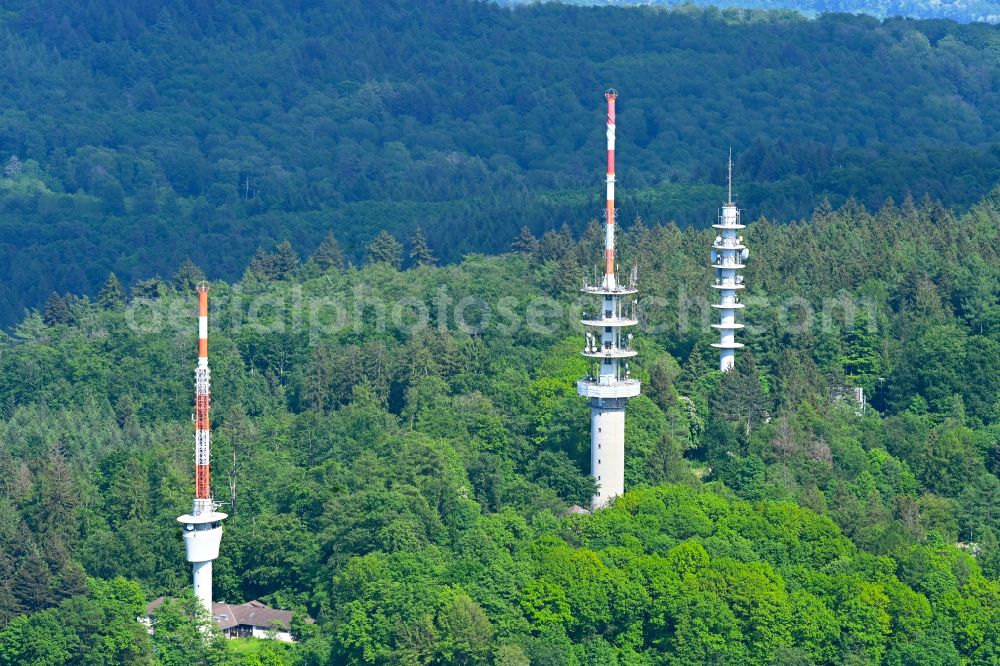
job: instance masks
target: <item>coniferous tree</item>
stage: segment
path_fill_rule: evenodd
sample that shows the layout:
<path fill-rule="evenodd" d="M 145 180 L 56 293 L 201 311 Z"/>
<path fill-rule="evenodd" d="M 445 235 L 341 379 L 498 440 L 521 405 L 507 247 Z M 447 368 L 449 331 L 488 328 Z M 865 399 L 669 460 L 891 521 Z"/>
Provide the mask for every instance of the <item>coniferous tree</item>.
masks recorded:
<path fill-rule="evenodd" d="M 283 240 L 276 248 L 274 254 L 273 266 L 276 280 L 284 280 L 293 276 L 299 267 L 300 257 L 288 240 Z"/>
<path fill-rule="evenodd" d="M 52 580 L 53 599 L 57 601 L 87 594 L 88 590 L 86 573 L 78 563 L 71 561 L 67 561 Z"/>
<path fill-rule="evenodd" d="M 554 230 L 546 231 L 540 242 L 539 255 L 543 261 L 559 261 L 574 250 L 575 245 L 572 234 L 568 226 L 565 223 L 558 232 Z"/>
<path fill-rule="evenodd" d="M 328 406 L 330 393 L 334 378 L 334 368 L 335 358 L 326 345 L 321 343 L 314 348 L 302 383 L 302 400 L 308 408 L 322 413 Z"/>
<path fill-rule="evenodd" d="M 98 296 L 98 303 L 103 309 L 110 310 L 118 310 L 124 307 L 125 303 L 125 293 L 122 285 L 114 273 L 112 271 L 108 277 Z"/>
<path fill-rule="evenodd" d="M 523 226 L 520 231 L 518 236 L 512 244 L 513 251 L 522 254 L 533 256 L 539 252 L 540 246 L 539 242 L 527 226 Z"/>
<path fill-rule="evenodd" d="M 13 578 L 13 588 L 19 606 L 30 612 L 40 610 L 50 605 L 54 600 L 50 586 L 51 574 L 47 565 L 36 548 L 31 548 L 30 552 L 17 565 Z"/>
<path fill-rule="evenodd" d="M 726 420 L 738 423 L 746 436 L 750 434 L 753 427 L 763 421 L 768 411 L 767 399 L 760 382 L 759 372 L 752 353 L 748 349 L 737 356 L 737 361 L 733 369 L 725 373 L 713 396 L 712 403 L 713 413 Z"/>
<path fill-rule="evenodd" d="M 41 532 L 58 534 L 75 528 L 75 515 L 79 500 L 75 479 L 67 461 L 63 445 L 58 442 L 50 446 L 40 480 L 36 508 L 37 521 Z"/>
<path fill-rule="evenodd" d="M 150 278 L 136 281 L 131 290 L 132 297 L 138 299 L 155 299 L 161 297 L 163 293 L 163 281 L 158 275 Z"/>
<path fill-rule="evenodd" d="M 677 368 L 676 364 L 669 364 L 661 361 L 653 364 L 650 368 L 647 395 L 660 409 L 665 411 L 673 405 L 675 397 L 674 381 L 676 377 L 670 368 Z"/>
<path fill-rule="evenodd" d="M 136 407 L 135 402 L 129 394 L 124 394 L 115 401 L 114 410 L 119 427 L 124 428 L 126 424 L 132 420 Z"/>
<path fill-rule="evenodd" d="M 53 292 L 46 305 L 43 314 L 43 319 L 47 325 L 52 326 L 69 323 L 70 319 L 70 310 L 65 300 L 57 293 Z"/>
<path fill-rule="evenodd" d="M 436 260 L 429 247 L 421 228 L 419 226 L 415 229 L 411 244 L 410 259 L 411 265 L 416 267 L 435 264 Z"/>
<path fill-rule="evenodd" d="M 248 270 L 259 279 L 266 281 L 275 280 L 277 273 L 275 262 L 275 255 L 269 253 L 262 247 L 258 247 L 254 256 L 248 264 Z"/>
<path fill-rule="evenodd" d="M 568 252 L 560 258 L 556 271 L 553 276 L 553 289 L 552 294 L 556 297 L 565 297 L 570 295 L 579 290 L 582 283 L 582 273 L 573 253 Z"/>
<path fill-rule="evenodd" d="M 677 482 L 691 479 L 686 462 L 683 457 L 682 449 L 668 433 L 663 433 L 655 449 L 646 458 L 650 483 L 662 483 Z"/>
<path fill-rule="evenodd" d="M 687 360 L 682 368 L 680 387 L 687 395 L 694 395 L 699 393 L 700 389 L 699 385 L 702 381 L 706 372 L 707 372 L 705 359 L 700 345 L 695 345 L 692 349 Z"/>
<path fill-rule="evenodd" d="M 346 269 L 346 260 L 343 252 L 332 232 L 328 232 L 312 257 L 312 260 L 320 270 L 327 271 L 331 269 L 342 270 Z"/>
<path fill-rule="evenodd" d="M 183 292 L 195 291 L 198 284 L 206 280 L 205 273 L 189 258 L 185 258 L 179 267 L 172 280 L 173 287 L 178 291 Z"/>
<path fill-rule="evenodd" d="M 25 611 L 16 594 L 15 596 L 13 578 L 15 569 L 13 559 L 0 548 L 0 631 L 15 617 Z"/>
<path fill-rule="evenodd" d="M 396 238 L 386 231 L 382 229 L 367 247 L 367 252 L 369 263 L 385 263 L 397 269 L 401 267 L 403 247 Z"/>
<path fill-rule="evenodd" d="M 605 231 L 602 225 L 599 225 L 596 220 L 590 220 L 578 242 L 578 253 L 582 257 L 585 264 L 589 266 L 596 263 L 603 257 L 605 238 Z M 618 245 L 619 257 L 623 246 L 623 238 L 618 240 Z"/>

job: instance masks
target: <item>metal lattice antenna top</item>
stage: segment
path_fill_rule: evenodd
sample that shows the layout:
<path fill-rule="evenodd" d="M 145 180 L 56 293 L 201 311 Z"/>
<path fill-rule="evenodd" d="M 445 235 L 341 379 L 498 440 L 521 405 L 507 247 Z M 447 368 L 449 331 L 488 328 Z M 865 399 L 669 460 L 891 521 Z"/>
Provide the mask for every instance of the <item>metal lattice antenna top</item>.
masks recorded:
<path fill-rule="evenodd" d="M 728 194 L 727 205 L 733 205 L 732 194 L 732 169 L 733 165 L 732 158 L 732 150 L 731 146 L 729 151 L 728 170 Z"/>

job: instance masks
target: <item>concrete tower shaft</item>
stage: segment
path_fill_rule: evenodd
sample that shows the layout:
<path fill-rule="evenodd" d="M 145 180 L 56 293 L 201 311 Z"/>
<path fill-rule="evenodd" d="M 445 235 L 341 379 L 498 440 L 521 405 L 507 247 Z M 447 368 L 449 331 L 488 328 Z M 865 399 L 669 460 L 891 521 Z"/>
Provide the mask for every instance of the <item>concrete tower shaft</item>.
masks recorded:
<path fill-rule="evenodd" d="M 585 313 L 581 323 L 588 328 L 583 356 L 593 359 L 597 369 L 588 378 L 577 381 L 578 394 L 589 399 L 591 408 L 591 470 L 599 488 L 592 500 L 592 507 L 600 508 L 624 492 L 624 414 L 628 399 L 640 394 L 640 382 L 631 378 L 626 359 L 638 354 L 632 348 L 632 335 L 624 332 L 637 324 L 634 300 L 627 304 L 626 298 L 636 294 L 637 274 L 634 269 L 630 272 L 627 287 L 618 280 L 615 261 L 615 147 L 616 117 L 615 104 L 618 94 L 614 89 L 606 91 L 607 110 L 607 196 L 605 250 L 605 271 L 599 285 L 583 284 L 583 292 L 600 298 L 601 311 L 592 317 Z"/>

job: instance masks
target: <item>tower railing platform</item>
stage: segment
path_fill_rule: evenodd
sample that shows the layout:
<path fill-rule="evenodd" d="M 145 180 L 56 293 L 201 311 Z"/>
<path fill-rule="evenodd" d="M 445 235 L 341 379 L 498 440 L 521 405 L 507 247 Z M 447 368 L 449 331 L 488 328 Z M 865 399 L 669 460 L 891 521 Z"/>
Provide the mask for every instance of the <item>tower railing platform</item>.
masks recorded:
<path fill-rule="evenodd" d="M 590 318 L 582 319 L 581 322 L 584 326 L 597 327 L 607 326 L 620 327 L 624 327 L 635 326 L 639 323 L 638 319 L 623 317 L 610 317 L 608 318 Z"/>
<path fill-rule="evenodd" d="M 581 291 L 588 294 L 601 295 L 628 295 L 638 293 L 638 289 L 634 287 L 617 284 L 609 289 L 606 285 L 593 285 L 585 284 L 581 287 Z"/>
<path fill-rule="evenodd" d="M 617 359 L 630 358 L 635 356 L 639 353 L 635 350 L 619 348 L 613 348 L 611 349 L 599 349 L 592 351 L 582 351 L 581 355 L 591 358 L 608 359 Z"/>
<path fill-rule="evenodd" d="M 622 379 L 616 380 L 611 383 L 602 384 L 596 379 L 582 379 L 577 382 L 578 395 L 585 397 L 602 399 L 631 398 L 640 395 L 640 381 L 635 379 Z"/>
<path fill-rule="evenodd" d="M 740 349 L 745 347 L 744 343 L 732 342 L 719 343 L 712 343 L 711 346 L 718 349 Z"/>

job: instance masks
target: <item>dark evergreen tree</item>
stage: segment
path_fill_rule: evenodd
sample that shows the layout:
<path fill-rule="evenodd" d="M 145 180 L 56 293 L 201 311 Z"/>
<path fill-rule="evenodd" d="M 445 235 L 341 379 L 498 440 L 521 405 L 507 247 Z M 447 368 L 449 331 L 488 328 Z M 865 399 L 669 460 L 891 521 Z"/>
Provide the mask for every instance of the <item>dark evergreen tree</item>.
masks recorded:
<path fill-rule="evenodd" d="M 573 252 L 575 245 L 572 234 L 568 226 L 564 224 L 559 231 L 551 230 L 545 232 L 540 242 L 539 257 L 544 261 L 559 261 L 565 258 L 567 254 Z"/>
<path fill-rule="evenodd" d="M 14 591 L 14 563 L 10 556 L 0 547 L 0 631 L 17 615 L 22 614 L 25 610 Z"/>
<path fill-rule="evenodd" d="M 125 293 L 122 285 L 114 273 L 110 273 L 98 296 L 98 304 L 103 308 L 107 310 L 119 310 L 123 308 L 125 304 Z"/>
<path fill-rule="evenodd" d="M 285 280 L 295 275 L 300 263 L 300 258 L 298 254 L 294 249 L 289 241 L 285 240 L 280 243 L 276 248 L 274 254 L 273 266 L 274 270 L 274 279 L 281 280 Z"/>
<path fill-rule="evenodd" d="M 128 393 L 119 397 L 115 402 L 114 409 L 116 418 L 118 425 L 122 428 L 133 419 L 136 407 L 135 402 Z"/>
<path fill-rule="evenodd" d="M 346 269 L 346 260 L 343 252 L 332 232 L 328 232 L 312 257 L 312 260 L 320 270 L 327 271 L 331 269 L 342 270 Z"/>
<path fill-rule="evenodd" d="M 13 578 L 13 586 L 18 605 L 30 613 L 51 605 L 55 600 L 51 587 L 51 572 L 36 548 L 32 548 L 25 557 L 21 559 L 16 567 Z"/>
<path fill-rule="evenodd" d="M 198 284 L 206 280 L 205 273 L 189 258 L 185 258 L 179 267 L 172 280 L 172 285 L 177 291 L 184 292 L 192 292 L 196 290 Z"/>
<path fill-rule="evenodd" d="M 663 433 L 655 449 L 651 451 L 646 460 L 648 472 L 649 481 L 653 483 L 673 483 L 694 480 L 689 471 L 687 463 L 684 459 L 682 449 L 668 433 Z"/>
<path fill-rule="evenodd" d="M 336 359 L 325 344 L 321 343 L 313 349 L 302 383 L 302 399 L 305 406 L 316 411 L 323 412 L 329 406 L 331 389 L 333 384 L 335 363 Z"/>
<path fill-rule="evenodd" d="M 259 279 L 266 281 L 274 280 L 278 274 L 275 255 L 266 251 L 263 247 L 258 247 L 254 256 L 251 260 L 248 266 L 248 270 Z"/>
<path fill-rule="evenodd" d="M 435 264 L 436 260 L 429 247 L 421 228 L 418 226 L 415 230 L 411 242 L 410 259 L 411 265 L 416 267 Z"/>
<path fill-rule="evenodd" d="M 747 437 L 755 426 L 762 422 L 768 413 L 768 401 L 761 384 L 759 371 L 752 353 L 747 349 L 738 355 L 736 363 L 733 369 L 725 373 L 712 397 L 711 406 L 713 413 L 724 419 L 738 424 Z"/>
<path fill-rule="evenodd" d="M 668 364 L 662 361 L 653 364 L 650 368 L 647 395 L 660 409 L 666 411 L 675 403 L 674 374 L 670 368 L 676 368 L 676 364 Z"/>
<path fill-rule="evenodd" d="M 520 231 L 518 236 L 512 244 L 513 251 L 530 256 L 534 256 L 539 252 L 540 246 L 539 242 L 527 226 L 523 226 Z"/>
<path fill-rule="evenodd" d="M 136 281 L 131 289 L 131 294 L 133 298 L 140 299 L 153 299 L 160 298 L 163 294 L 163 281 L 158 275 L 151 278 Z"/>
<path fill-rule="evenodd" d="M 700 385 L 707 371 L 706 363 L 704 357 L 701 346 L 696 344 L 691 350 L 687 360 L 683 365 L 682 369 L 680 385 L 683 392 L 688 395 L 694 395 L 702 393 Z"/>
<path fill-rule="evenodd" d="M 63 445 L 57 442 L 49 447 L 40 479 L 35 506 L 35 514 L 39 531 L 56 535 L 76 529 L 75 515 L 80 500 L 72 471 L 69 466 Z"/>
<path fill-rule="evenodd" d="M 561 298 L 569 297 L 578 292 L 583 282 L 582 277 L 582 272 L 576 261 L 573 253 L 567 252 L 559 261 L 556 269 L 553 274 L 552 291 L 553 296 Z"/>
<path fill-rule="evenodd" d="M 69 598 L 86 595 L 88 592 L 87 577 L 83 569 L 77 562 L 67 561 L 52 580 L 51 584 L 53 600 L 58 601 Z"/>
<path fill-rule="evenodd" d="M 47 325 L 52 326 L 69 323 L 71 317 L 69 308 L 65 300 L 56 293 L 54 291 L 47 303 L 43 313 L 43 319 Z"/>
<path fill-rule="evenodd" d="M 397 239 L 385 230 L 384 230 L 379 232 L 367 248 L 367 252 L 369 263 L 384 263 L 390 265 L 398 270 L 401 266 L 403 248 Z"/>

